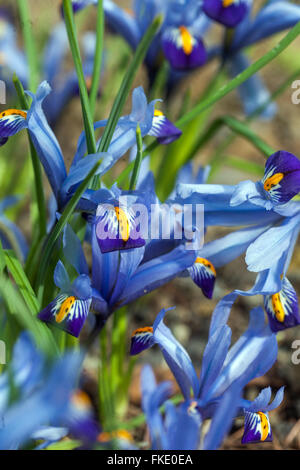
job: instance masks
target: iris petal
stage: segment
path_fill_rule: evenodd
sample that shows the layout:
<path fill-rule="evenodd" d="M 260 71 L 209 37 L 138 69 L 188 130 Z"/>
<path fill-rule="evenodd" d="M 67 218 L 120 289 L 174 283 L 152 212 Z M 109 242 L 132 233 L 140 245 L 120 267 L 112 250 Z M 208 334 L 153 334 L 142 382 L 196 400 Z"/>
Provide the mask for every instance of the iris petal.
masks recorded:
<path fill-rule="evenodd" d="M 278 204 L 286 203 L 296 195 L 297 195 L 300 190 L 300 160 L 294 155 L 285 151 L 278 151 L 269 157 L 266 164 L 264 176 L 262 180 L 262 184 L 266 195 L 273 203 Z"/>
<path fill-rule="evenodd" d="M 249 8 L 250 2 L 249 0 L 204 0 L 203 5 L 203 9 L 207 16 L 220 23 L 226 26 L 231 28 L 235 27 L 243 20 L 247 13 Z"/>
<path fill-rule="evenodd" d="M 38 318 L 43 321 L 54 325 L 74 336 L 78 337 L 88 314 L 91 302 L 91 299 L 81 300 L 73 296 L 66 294 L 61 294 L 43 310 L 39 313 Z"/>
<path fill-rule="evenodd" d="M 111 252 L 111 251 L 128 249 L 140 247 L 145 245 L 145 241 L 140 233 L 139 234 L 138 225 L 134 213 L 129 209 L 124 209 L 118 206 L 115 207 L 108 204 L 98 205 L 96 224 L 96 235 L 99 246 L 102 253 Z"/>
<path fill-rule="evenodd" d="M 187 269 L 192 279 L 197 286 L 201 288 L 203 293 L 207 298 L 212 299 L 213 292 L 216 276 L 216 271 L 212 263 L 208 260 L 204 258 L 200 258 L 198 257 L 195 262 L 195 264 L 191 267 Z"/>
<path fill-rule="evenodd" d="M 245 423 L 244 434 L 242 438 L 242 443 L 244 444 L 262 442 L 272 442 L 272 432 L 269 420 L 268 413 L 259 412 L 255 413 L 250 412 L 246 411 L 245 414 Z"/>
<path fill-rule="evenodd" d="M 202 39 L 197 37 L 188 29 L 184 26 L 180 26 L 179 28 L 168 28 L 163 35 L 162 44 L 163 50 L 166 57 L 174 69 L 192 69 L 201 66 L 206 62 L 207 56 L 206 50 Z"/>
<path fill-rule="evenodd" d="M 7 140 L 7 138 L 14 135 L 23 129 L 28 127 L 26 121 L 27 115 L 26 111 L 19 110 L 15 109 L 9 109 L 0 113 L 0 138 L 2 142 L 2 146 Z"/>
<path fill-rule="evenodd" d="M 153 332 L 153 328 L 151 327 L 143 327 L 145 328 L 140 328 L 134 331 L 131 338 L 131 344 L 130 355 L 136 355 L 145 350 L 151 347 L 154 343 Z"/>
<path fill-rule="evenodd" d="M 298 300 L 296 292 L 294 288 L 287 278 L 284 278 L 281 291 L 272 295 L 265 296 L 264 306 L 268 316 L 271 330 L 275 332 L 299 325 L 300 323 Z"/>
<path fill-rule="evenodd" d="M 175 126 L 172 122 L 168 120 L 164 114 L 161 111 L 155 110 L 153 119 L 152 124 L 152 128 L 148 134 L 152 136 L 157 137 L 158 142 L 161 144 L 168 144 L 173 142 L 179 138 L 182 134 L 182 131 Z"/>

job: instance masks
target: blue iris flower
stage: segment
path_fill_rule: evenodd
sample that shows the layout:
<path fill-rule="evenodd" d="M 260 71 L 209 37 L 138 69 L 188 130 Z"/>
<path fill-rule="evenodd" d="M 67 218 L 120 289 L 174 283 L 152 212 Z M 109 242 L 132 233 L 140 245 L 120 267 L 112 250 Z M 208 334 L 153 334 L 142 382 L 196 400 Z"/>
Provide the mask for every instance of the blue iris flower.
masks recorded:
<path fill-rule="evenodd" d="M 27 92 L 32 99 L 32 103 L 28 112 L 14 109 L 3 111 L 0 115 L 0 137 L 2 145 L 13 135 L 24 129 L 28 129 L 31 137 L 56 199 L 58 211 L 61 211 L 79 185 L 98 161 L 103 160 L 96 174 L 101 176 L 111 168 L 136 142 L 136 129 L 139 124 L 143 136 L 152 135 L 167 143 L 179 137 L 182 133 L 161 113 L 155 113 L 155 101 L 148 104 L 142 87 L 134 89 L 132 99 L 132 114 L 120 118 L 107 153 L 99 153 L 86 156 L 86 141 L 84 132 L 79 138 L 77 151 L 68 174 L 67 173 L 61 148 L 53 132 L 50 127 L 43 111 L 42 104 L 51 92 L 51 86 L 45 81 L 39 86 L 36 94 Z M 94 128 L 105 127 L 107 120 L 96 123 Z M 83 208 L 84 204 L 82 199 Z"/>
<path fill-rule="evenodd" d="M 126 11 L 110 0 L 105 0 L 103 4 L 106 21 L 110 28 L 118 34 L 122 35 L 131 47 L 135 50 L 147 29 L 158 14 L 163 14 L 164 20 L 161 30 L 154 39 L 147 54 L 145 61 L 149 71 L 149 75 L 152 79 L 161 62 L 162 52 L 174 70 L 186 70 L 201 66 L 206 62 L 207 57 L 206 50 L 202 37 L 210 25 L 210 21 L 202 11 L 201 2 L 193 0 L 170 0 L 163 2 L 156 0 L 150 0 L 134 1 L 132 14 Z M 91 4 L 96 5 L 98 0 L 72 0 L 74 11 L 78 11 Z"/>
<path fill-rule="evenodd" d="M 220 312 L 229 311 L 238 295 L 263 295 L 265 308 L 268 314 L 272 330 L 276 331 L 298 325 L 300 320 L 297 296 L 295 290 L 286 277 L 287 272 L 299 231 L 300 210 L 298 202 L 291 199 L 300 191 L 300 161 L 293 155 L 284 151 L 279 151 L 269 157 L 267 161 L 264 176 L 261 181 L 255 182 L 249 181 L 241 182 L 237 186 L 215 185 L 199 185 L 179 184 L 176 195 L 186 202 L 201 203 L 205 205 L 205 226 L 216 225 L 223 225 L 227 226 L 242 225 L 247 227 L 232 232 L 225 236 L 205 244 L 198 253 L 198 257 L 207 259 L 216 269 L 230 262 L 246 252 L 245 260 L 249 270 L 258 274 L 255 284 L 249 291 L 243 291 L 237 290 L 226 296 L 220 303 Z M 200 271 L 196 266 L 191 274 L 196 281 Z"/>
<path fill-rule="evenodd" d="M 45 358 L 38 349 L 28 333 L 22 333 L 15 345 L 9 372 L 1 373 L 0 388 L 0 414 L 1 418 L 0 435 L 0 448 L 4 450 L 18 448 L 29 442 L 37 436 L 47 438 L 51 441 L 54 437 L 49 436 L 49 425 L 79 432 L 81 423 L 87 430 L 87 414 L 80 414 L 78 408 L 74 411 L 74 393 L 76 392 L 77 382 L 83 357 L 77 352 L 69 352 L 59 359 L 55 359 L 50 368 Z M 17 393 L 17 399 L 11 402 L 11 383 Z M 56 439 L 61 434 L 63 430 L 56 430 Z M 48 435 L 44 432 L 48 428 Z"/>
<path fill-rule="evenodd" d="M 277 354 L 277 345 L 275 336 L 264 322 L 264 315 L 262 309 L 254 309 L 251 313 L 250 323 L 248 328 L 238 341 L 229 349 L 231 338 L 231 331 L 224 320 L 217 327 L 212 326 L 203 358 L 200 378 L 198 378 L 187 352 L 174 337 L 163 321 L 166 310 L 161 311 L 154 323 L 153 327 L 141 328 L 135 331 L 132 337 L 131 354 L 136 354 L 148 348 L 157 343 L 183 394 L 185 401 L 177 410 L 172 404 L 166 403 L 166 414 L 164 422 L 159 411 L 161 404 L 172 395 L 171 383 L 166 382 L 157 386 L 151 368 L 147 365 L 142 372 L 142 405 L 148 422 L 153 449 L 198 449 L 202 421 L 208 417 L 212 418 L 211 426 L 203 445 L 203 449 L 215 449 L 220 446 L 236 415 L 241 414 L 243 408 L 251 410 L 251 404 L 245 400 L 241 398 L 243 388 L 252 379 L 266 373 L 276 360 Z M 183 424 L 186 432 L 182 435 Z M 279 399 L 274 399 L 277 407 Z M 278 395 L 282 395 L 281 390 Z"/>
<path fill-rule="evenodd" d="M 203 356 L 201 373 L 199 378 L 186 351 L 175 338 L 163 321 L 167 310 L 162 310 L 158 315 L 152 327 L 140 328 L 132 334 L 131 354 L 135 355 L 152 346 L 158 344 L 166 361 L 172 372 L 183 394 L 185 401 L 196 400 L 197 404 L 197 409 L 203 419 L 207 418 L 217 407 L 222 396 L 233 386 L 238 383 L 241 389 L 251 380 L 266 373 L 274 363 L 277 357 L 277 347 L 276 336 L 265 323 L 264 314 L 261 308 L 251 310 L 248 328 L 236 343 L 229 349 L 231 338 L 231 330 L 226 323 L 228 317 L 222 318 L 219 314 L 218 321 L 212 321 L 207 345 Z"/>
<path fill-rule="evenodd" d="M 62 21 L 54 27 L 46 44 L 43 55 L 43 78 L 48 81 L 53 90 L 51 98 L 46 98 L 43 106 L 46 116 L 50 123 L 54 125 L 57 121 L 67 103 L 75 96 L 79 95 L 78 82 L 75 70 L 67 73 L 63 70 L 63 65 L 68 51 L 69 45 L 65 25 Z M 12 77 L 15 72 L 25 88 L 28 88 L 28 83 L 29 71 L 25 53 L 19 47 L 17 43 L 15 28 L 5 13 L 0 12 L 0 77 L 7 84 L 8 88 L 12 88 Z M 90 32 L 84 35 L 82 39 L 83 53 L 83 68 L 87 83 L 89 84 L 93 69 L 95 49 L 95 34 Z"/>
<path fill-rule="evenodd" d="M 172 384 L 169 382 L 164 382 L 157 385 L 151 366 L 147 365 L 143 367 L 141 375 L 142 407 L 145 414 L 150 434 L 151 446 L 152 450 L 197 450 L 201 449 L 206 450 L 210 450 L 218 448 L 229 430 L 237 408 L 235 404 L 239 402 L 241 390 L 239 386 L 234 385 L 225 393 L 220 402 L 212 419 L 211 426 L 202 446 L 200 447 L 200 442 L 202 426 L 202 421 L 200 415 L 194 411 L 192 406 L 188 407 L 184 404 L 176 407 L 168 400 L 172 393 Z M 163 418 L 159 408 L 163 403 L 165 407 L 165 416 Z"/>
<path fill-rule="evenodd" d="M 284 387 L 281 387 L 276 394 L 271 404 L 269 404 L 271 397 L 271 387 L 263 389 L 253 402 L 249 402 L 244 408 L 245 420 L 244 433 L 242 439 L 242 443 L 246 444 L 251 443 L 264 442 L 268 442 L 272 441 L 272 431 L 268 413 L 278 407 L 282 402 L 284 395 Z"/>

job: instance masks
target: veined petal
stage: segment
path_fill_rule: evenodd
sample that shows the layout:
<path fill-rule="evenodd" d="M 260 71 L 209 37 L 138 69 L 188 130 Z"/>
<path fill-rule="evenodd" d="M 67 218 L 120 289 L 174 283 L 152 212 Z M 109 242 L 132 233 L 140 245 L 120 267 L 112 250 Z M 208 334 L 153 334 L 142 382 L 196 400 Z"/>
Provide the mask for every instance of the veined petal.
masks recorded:
<path fill-rule="evenodd" d="M 262 442 L 272 442 L 272 432 L 270 424 L 269 419 L 268 413 L 259 412 L 255 413 L 250 412 L 246 411 L 245 414 L 245 423 L 244 434 L 242 438 L 242 443 L 244 444 Z"/>
<path fill-rule="evenodd" d="M 271 330 L 275 332 L 296 326 L 300 324 L 300 318 L 297 293 L 294 288 L 287 278 L 284 277 L 281 291 L 272 295 L 265 296 L 264 303 L 265 309 L 268 315 Z"/>
<path fill-rule="evenodd" d="M 74 336 L 78 337 L 88 314 L 92 299 L 81 300 L 71 295 L 65 294 L 61 294 L 43 310 L 39 313 L 38 318 L 43 321 L 54 325 Z"/>
<path fill-rule="evenodd" d="M 27 120 L 26 122 L 27 116 L 27 112 L 22 110 L 14 109 L 8 109 L 0 113 L 0 138 L 3 139 L 3 143 L 5 143 L 7 138 L 16 134 L 22 130 L 28 127 Z"/>
<path fill-rule="evenodd" d="M 236 50 L 247 46 L 293 26 L 300 20 L 300 6 L 287 1 L 269 1 L 258 13 L 255 18 L 244 27 L 240 28 L 233 40 L 233 48 Z"/>
<path fill-rule="evenodd" d="M 103 254 L 104 253 L 119 250 L 129 249 L 144 246 L 145 242 L 138 230 L 138 225 L 136 221 L 135 216 L 132 210 L 118 206 L 113 206 L 108 204 L 98 205 L 97 211 L 96 228 L 96 234 L 99 246 Z"/>
<path fill-rule="evenodd" d="M 176 140 L 182 135 L 182 131 L 175 126 L 172 122 L 168 120 L 164 114 L 160 110 L 155 110 L 153 119 L 152 123 L 152 127 L 148 134 L 157 138 L 158 142 L 161 144 L 167 144 L 171 143 Z"/>
<path fill-rule="evenodd" d="M 204 258 L 198 257 L 192 267 L 188 268 L 188 271 L 192 279 L 197 286 L 201 288 L 203 293 L 207 298 L 212 299 L 213 292 L 216 276 L 216 271 L 212 263 L 208 260 Z"/>
<path fill-rule="evenodd" d="M 136 355 L 145 350 L 153 346 L 155 343 L 153 335 L 153 327 L 143 327 L 145 328 L 140 328 L 134 331 L 131 338 L 131 344 L 130 355 Z"/>
<path fill-rule="evenodd" d="M 203 42 L 201 38 L 194 35 L 186 26 L 183 25 L 178 28 L 168 28 L 163 35 L 162 41 L 162 45 L 165 56 L 174 69 L 192 69 L 203 65 L 207 59 L 207 53 Z"/>
<path fill-rule="evenodd" d="M 50 127 L 43 111 L 42 105 L 44 100 L 51 92 L 51 86 L 45 81 L 38 86 L 36 94 L 26 91 L 26 92 L 32 99 L 32 103 L 27 118 L 30 135 L 40 160 L 44 168 L 55 196 L 57 200 L 63 183 L 67 175 L 63 157 L 61 149 L 56 137 Z"/>
<path fill-rule="evenodd" d="M 278 151 L 269 157 L 266 164 L 264 176 L 262 180 L 262 184 L 266 195 L 273 203 L 278 204 L 286 203 L 296 195 L 297 195 L 300 190 L 300 162 L 298 158 L 289 152 L 283 151 Z"/>
<path fill-rule="evenodd" d="M 237 26 L 245 17 L 249 9 L 251 2 L 250 0 L 204 0 L 203 5 L 203 10 L 207 15 L 209 17 L 225 26 L 232 28 Z"/>
<path fill-rule="evenodd" d="M 164 357 L 184 395 L 185 399 L 189 399 L 191 389 L 193 390 L 194 396 L 197 396 L 199 388 L 199 383 L 196 372 L 191 361 L 190 357 L 187 352 L 175 338 L 169 328 L 164 324 L 163 320 L 167 310 L 163 309 L 157 316 L 153 326 L 154 340 L 160 347 Z"/>

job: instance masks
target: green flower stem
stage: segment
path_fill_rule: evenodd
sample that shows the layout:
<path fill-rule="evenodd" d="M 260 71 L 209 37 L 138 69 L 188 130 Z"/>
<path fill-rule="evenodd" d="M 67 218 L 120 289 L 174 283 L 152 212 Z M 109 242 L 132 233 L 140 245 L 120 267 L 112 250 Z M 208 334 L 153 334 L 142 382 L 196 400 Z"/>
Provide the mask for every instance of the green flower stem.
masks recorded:
<path fill-rule="evenodd" d="M 118 121 L 121 114 L 134 79 L 139 67 L 143 61 L 150 45 L 153 39 L 161 25 L 163 17 L 159 16 L 153 21 L 139 45 L 136 51 L 131 64 L 126 73 L 118 93 L 102 137 L 98 151 L 103 152 L 107 151 Z M 81 197 L 90 184 L 101 164 L 99 160 L 95 165 L 84 180 L 77 189 L 75 193 L 66 206 L 62 215 L 49 236 L 45 245 L 40 261 L 36 284 L 36 288 L 38 292 L 39 299 L 43 298 L 44 282 L 46 275 L 47 269 L 52 252 L 56 242 L 63 229 L 70 219 Z M 69 0 L 64 0 L 64 2 L 69 4 Z"/>
<path fill-rule="evenodd" d="M 138 178 L 139 172 L 143 157 L 143 143 L 140 126 L 138 124 L 136 132 L 137 150 L 137 155 L 135 161 L 134 167 L 130 183 L 130 188 L 129 186 L 130 191 L 135 189 Z"/>
<path fill-rule="evenodd" d="M 42 238 L 46 233 L 47 224 L 46 205 L 43 184 L 41 166 L 39 159 L 29 134 L 28 132 L 28 137 L 33 170 L 34 174 L 34 182 L 35 188 L 36 202 L 38 209 L 38 216 L 39 238 Z M 26 96 L 22 84 L 15 74 L 13 77 L 13 81 L 20 103 L 21 108 L 24 110 L 28 110 L 29 108 L 28 101 Z"/>
<path fill-rule="evenodd" d="M 101 71 L 103 54 L 104 29 L 104 21 L 103 0 L 98 0 L 97 26 L 96 33 L 96 48 L 95 53 L 93 73 L 92 80 L 92 84 L 90 92 L 90 107 L 92 116 L 94 116 L 97 99 L 99 88 L 99 84 L 101 75 Z"/>
<path fill-rule="evenodd" d="M 88 153 L 92 154 L 96 153 L 96 142 L 93 123 L 93 119 L 90 106 L 89 98 L 86 85 L 78 41 L 71 0 L 63 0 L 64 17 L 71 51 L 78 80 L 83 117 L 84 126 L 86 135 Z"/>
<path fill-rule="evenodd" d="M 36 43 L 33 37 L 32 32 L 32 23 L 29 9 L 27 0 L 17 0 L 17 2 L 20 18 L 27 59 L 29 67 L 29 87 L 32 92 L 35 92 L 38 84 L 39 76 L 39 69 L 37 52 L 35 47 Z"/>

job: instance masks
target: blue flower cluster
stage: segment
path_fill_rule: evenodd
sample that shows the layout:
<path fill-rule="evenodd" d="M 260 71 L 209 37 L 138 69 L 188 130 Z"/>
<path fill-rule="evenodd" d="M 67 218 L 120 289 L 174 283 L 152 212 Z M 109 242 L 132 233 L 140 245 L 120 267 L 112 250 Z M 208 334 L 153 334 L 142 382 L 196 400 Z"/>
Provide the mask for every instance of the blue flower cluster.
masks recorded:
<path fill-rule="evenodd" d="M 195 177 L 189 164 L 182 168 L 170 197 L 162 203 L 157 196 L 154 175 L 150 169 L 148 156 L 144 159 L 134 188 L 124 189 L 119 184 L 91 186 L 84 191 L 75 209 L 78 219 L 85 229 L 83 236 L 73 223 L 66 224 L 58 240 L 60 256 L 54 257 L 53 276 L 56 294 L 43 303 L 36 321 L 56 334 L 55 326 L 75 339 L 84 333 L 91 339 L 100 333 L 114 312 L 179 277 L 187 277 L 199 287 L 199 296 L 213 297 L 219 269 L 244 254 L 247 270 L 257 274 L 253 286 L 247 291 L 235 290 L 221 298 L 213 311 L 200 374 L 196 370 L 189 355 L 164 322 L 167 309 L 160 312 L 151 326 L 142 326 L 132 333 L 130 355 L 135 356 L 157 344 L 183 396 L 178 406 L 172 402 L 173 385 L 170 381 L 157 384 L 151 365 L 144 365 L 141 374 L 142 409 L 145 414 L 152 448 L 166 450 L 219 449 L 237 416 L 244 416 L 243 444 L 272 441 L 269 412 L 278 407 L 284 398 L 284 387 L 279 389 L 271 403 L 271 387 L 266 388 L 252 401 L 243 398 L 244 390 L 250 381 L 267 373 L 278 357 L 277 332 L 300 325 L 300 316 L 297 293 L 287 276 L 300 228 L 300 159 L 286 150 L 278 150 L 267 158 L 263 177 L 258 181 L 243 181 L 235 185 L 206 183 L 210 168 L 201 168 Z M 137 128 L 142 138 L 152 136 L 158 144 L 167 145 L 181 139 L 182 131 L 159 110 L 159 99 L 149 102 L 142 86 L 133 89 L 131 112 L 119 118 L 107 152 L 89 153 L 85 131 L 79 136 L 75 155 L 69 168 L 52 127 L 68 101 L 79 92 L 76 72 L 64 75 L 62 63 L 69 48 L 63 19 L 54 30 L 45 49 L 44 78 L 36 92 L 26 91 L 31 103 L 29 109 L 6 109 L 0 113 L 0 147 L 19 132 L 27 130 L 52 191 L 48 233 L 54 228 L 80 185 L 98 162 L 96 176 L 104 181 L 109 171 L 129 152 L 134 160 L 137 153 Z M 190 70 L 203 65 L 216 57 L 235 75 L 248 65 L 244 49 L 260 40 L 294 25 L 300 20 L 300 7 L 287 1 L 269 1 L 253 16 L 251 0 L 136 0 L 132 14 L 123 10 L 111 0 L 103 0 L 105 18 L 109 27 L 125 38 L 133 49 L 137 48 L 146 30 L 156 15 L 162 13 L 164 17 L 162 28 L 154 38 L 145 60 L 151 83 L 159 69 L 163 55 L 169 64 L 169 82 L 173 84 Z M 106 430 L 96 421 L 93 404 L 83 390 L 85 384 L 82 372 L 85 349 L 68 351 L 58 357 L 47 357 L 42 353 L 29 333 L 23 331 L 15 343 L 10 362 L 0 377 L 0 449 L 44 448 L 69 436 L 79 440 L 84 448 L 105 448 L 138 449 L 129 433 L 124 429 Z M 24 52 L 19 49 L 13 28 L 5 13 L 0 14 L 0 75 L 7 77 L 15 70 L 25 86 L 28 82 L 28 67 Z M 0 203 L 0 237 L 4 250 L 13 249 L 23 262 L 28 261 L 28 247 L 20 229 L 4 215 L 4 211 L 16 203 L 16 199 L 9 197 Z M 260 306 L 251 310 L 248 329 L 231 345 L 232 332 L 228 320 L 234 303 L 239 296 L 260 296 Z M 253 77 L 242 86 L 241 93 L 247 113 L 251 114 L 267 98 L 259 77 Z M 85 48 L 84 72 L 87 78 L 91 75 L 95 57 L 95 37 L 90 34 L 84 38 Z M 171 220 L 169 238 L 160 232 L 154 238 L 141 229 L 156 229 L 155 220 Z M 203 234 L 211 227 L 231 227 L 231 232 L 203 244 Z M 224 45 L 210 44 L 209 31 L 217 23 L 225 29 Z M 98 0 L 72 1 L 75 13 Z M 94 131 L 106 129 L 108 119 L 94 122 Z M 183 213 L 185 207 L 191 208 L 190 221 L 186 220 Z M 205 209 L 200 223 L 197 217 L 199 206 Z M 271 106 L 264 111 L 269 117 L 275 109 Z M 144 218 L 135 208 L 145 208 Z M 211 419 L 207 433 L 203 423 Z M 103 137 L 100 132 L 97 149 Z"/>

